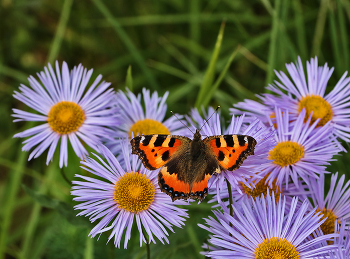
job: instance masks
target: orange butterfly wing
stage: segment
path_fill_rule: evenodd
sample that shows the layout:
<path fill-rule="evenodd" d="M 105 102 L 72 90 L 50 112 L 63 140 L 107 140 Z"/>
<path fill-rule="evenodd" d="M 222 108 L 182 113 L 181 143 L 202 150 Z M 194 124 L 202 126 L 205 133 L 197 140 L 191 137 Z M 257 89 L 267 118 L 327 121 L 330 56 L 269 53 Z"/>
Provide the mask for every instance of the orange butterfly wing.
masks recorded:
<path fill-rule="evenodd" d="M 179 150 L 180 146 L 191 141 L 189 138 L 181 136 L 167 135 L 143 135 L 135 137 L 131 140 L 132 150 L 132 154 L 137 154 L 142 161 L 145 167 L 151 170 L 154 170 L 164 165 L 171 157 L 175 153 Z"/>
<path fill-rule="evenodd" d="M 238 169 L 245 159 L 250 155 L 254 155 L 254 148 L 257 142 L 253 137 L 245 135 L 219 135 L 217 136 L 211 136 L 204 139 L 203 142 L 208 145 L 213 152 L 220 165 L 225 169 L 231 171 Z"/>

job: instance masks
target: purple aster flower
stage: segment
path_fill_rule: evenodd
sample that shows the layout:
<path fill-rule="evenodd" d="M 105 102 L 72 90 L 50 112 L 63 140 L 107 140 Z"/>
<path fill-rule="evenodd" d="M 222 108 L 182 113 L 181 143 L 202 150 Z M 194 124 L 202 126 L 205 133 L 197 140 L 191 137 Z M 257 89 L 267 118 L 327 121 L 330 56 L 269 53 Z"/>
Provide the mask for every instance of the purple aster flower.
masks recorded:
<path fill-rule="evenodd" d="M 261 103 L 257 101 L 246 99 L 242 102 L 232 105 L 236 108 L 230 108 L 230 115 L 241 115 L 246 114 L 246 120 L 250 122 L 257 118 L 267 126 L 269 126 L 269 120 L 266 115 L 268 115 L 273 122 L 275 115 L 274 109 L 276 105 L 281 103 L 280 98 L 275 96 L 271 94 L 264 94 L 260 95 L 255 95 L 260 99 Z"/>
<path fill-rule="evenodd" d="M 93 237 L 104 232 L 111 230 L 108 241 L 114 237 L 114 245 L 119 248 L 122 237 L 125 231 L 124 249 L 126 247 L 131 234 L 132 225 L 135 219 L 140 235 L 140 247 L 143 242 L 155 243 L 154 236 L 164 243 L 164 240 L 168 243 L 166 228 L 174 232 L 171 226 L 181 227 L 187 215 L 186 210 L 177 207 L 174 205 L 186 205 L 187 203 L 180 201 L 173 202 L 169 196 L 161 192 L 158 187 L 157 172 L 148 170 L 144 168 L 137 156 L 131 155 L 131 151 L 127 142 L 123 141 L 121 145 L 122 152 L 120 157 L 124 160 L 125 171 L 113 154 L 104 146 L 100 146 L 100 152 L 106 160 L 106 162 L 96 154 L 95 159 L 88 157 L 86 161 L 82 161 L 82 168 L 94 175 L 100 179 L 79 175 L 75 175 L 84 181 L 73 181 L 73 185 L 71 193 L 80 204 L 74 208 L 82 211 L 76 215 L 83 215 L 88 216 L 91 222 L 99 221 L 91 231 L 89 236 Z M 142 229 L 143 227 L 149 237 L 149 241 L 147 241 L 143 234 Z"/>
<path fill-rule="evenodd" d="M 306 182 L 310 191 L 312 203 L 309 208 L 312 209 L 316 208 L 316 211 L 320 211 L 323 216 L 322 219 L 327 217 L 326 221 L 320 226 L 324 234 L 333 233 L 334 231 L 334 225 L 336 221 L 340 225 L 340 219 L 343 219 L 343 223 L 347 228 L 350 224 L 350 181 L 347 181 L 344 186 L 345 175 L 341 176 L 337 183 L 338 173 L 332 175 L 331 179 L 330 188 L 328 192 L 325 197 L 325 179 L 324 175 L 320 175 L 319 179 L 311 178 Z"/>
<path fill-rule="evenodd" d="M 341 225 L 339 231 L 339 236 L 337 239 L 336 237 L 334 243 L 339 245 L 338 251 L 337 249 L 334 253 L 331 253 L 329 258 L 332 259 L 349 259 L 350 257 L 350 233 L 349 229 L 346 229 L 345 224 L 341 223 Z"/>
<path fill-rule="evenodd" d="M 256 173 L 259 172 L 264 175 L 269 172 L 263 170 L 269 162 L 268 159 L 268 152 L 275 144 L 273 127 L 267 127 L 257 119 L 256 119 L 247 125 L 243 124 L 245 115 L 237 117 L 233 116 L 230 123 L 227 128 L 224 128 L 220 122 L 221 118 L 219 114 L 213 116 L 208 122 L 200 116 L 197 110 L 192 110 L 191 115 L 192 118 L 197 125 L 203 125 L 202 136 L 229 135 L 237 134 L 244 135 L 248 135 L 254 138 L 257 142 L 254 151 L 254 155 L 248 156 L 237 170 L 233 171 L 224 170 L 219 174 L 217 174 L 210 178 L 208 186 L 213 186 L 209 193 L 220 193 L 220 189 L 226 188 L 226 182 L 224 185 L 225 178 L 238 192 L 242 193 L 240 186 L 242 184 L 249 186 L 257 176 Z M 210 115 L 214 112 L 213 108 L 209 108 L 208 112 L 205 116 L 207 120 L 209 115 Z M 220 200 L 219 195 L 217 200 Z"/>
<path fill-rule="evenodd" d="M 87 153 L 82 141 L 93 148 L 110 132 L 106 126 L 116 126 L 116 122 L 113 116 L 113 110 L 110 104 L 114 97 L 114 93 L 112 89 L 108 89 L 109 83 L 101 82 L 102 76 L 97 77 L 90 87 L 87 87 L 92 73 L 92 69 L 88 71 L 80 64 L 78 67 L 74 67 L 70 72 L 66 62 L 63 62 L 62 71 L 62 75 L 58 63 L 56 60 L 56 74 L 50 64 L 46 67 L 43 72 L 37 74 L 42 84 L 40 84 L 32 75 L 28 78 L 31 88 L 21 84 L 19 88 L 21 92 L 15 91 L 14 97 L 41 114 L 36 114 L 16 109 L 13 109 L 14 113 L 12 116 L 16 118 L 13 122 L 22 121 L 39 121 L 45 123 L 14 135 L 14 137 L 31 137 L 24 141 L 23 151 L 28 151 L 35 147 L 29 156 L 29 160 L 38 157 L 48 148 L 47 163 L 52 160 L 53 156 L 60 139 L 60 159 L 59 163 L 60 167 L 67 166 L 68 160 L 68 154 L 67 145 L 69 140 L 77 156 L 83 159 Z"/>
<path fill-rule="evenodd" d="M 297 64 L 285 64 L 291 78 L 291 81 L 286 74 L 281 71 L 275 73 L 281 82 L 275 81 L 275 85 L 270 85 L 266 88 L 281 96 L 281 100 L 277 106 L 287 110 L 296 117 L 305 107 L 306 111 L 306 119 L 312 114 L 311 124 L 319 118 L 318 126 L 322 126 L 330 121 L 335 129 L 334 133 L 340 138 L 346 141 L 350 141 L 350 83 L 350 78 L 346 77 L 347 73 L 346 71 L 334 87 L 332 91 L 325 95 L 325 93 L 329 79 L 333 72 L 334 68 L 330 69 L 326 63 L 323 67 L 318 65 L 317 57 L 306 64 L 306 68 L 307 80 L 305 74 L 300 56 Z"/>
<path fill-rule="evenodd" d="M 297 187 L 299 182 L 298 178 L 301 177 L 305 182 L 307 175 L 317 179 L 317 174 L 321 175 L 326 173 L 325 168 L 337 153 L 344 150 L 333 134 L 333 127 L 328 123 L 321 127 L 316 127 L 318 120 L 310 125 L 311 115 L 305 124 L 304 122 L 306 113 L 304 108 L 294 122 L 290 120 L 289 113 L 290 112 L 275 108 L 276 120 L 276 138 L 277 144 L 269 153 L 269 158 L 272 160 L 264 170 L 271 172 L 267 179 L 271 184 L 274 179 L 277 179 L 277 184 L 289 183 L 289 176 Z"/>
<path fill-rule="evenodd" d="M 151 95 L 149 90 L 144 89 L 142 91 L 142 96 L 144 104 L 144 109 L 141 100 L 141 94 L 135 96 L 132 92 L 127 89 L 127 94 L 120 90 L 117 94 L 115 104 L 117 108 L 119 117 L 118 119 L 119 124 L 113 136 L 114 140 L 106 140 L 106 146 L 109 147 L 114 154 L 120 154 L 120 149 L 118 143 L 120 138 L 128 138 L 130 139 L 134 136 L 141 135 L 162 134 L 171 135 L 183 135 L 187 130 L 183 124 L 174 115 L 165 120 L 165 116 L 167 109 L 166 100 L 168 95 L 167 91 L 163 97 L 159 97 L 157 92 L 155 92 Z M 181 114 L 176 116 L 181 119 Z"/>
<path fill-rule="evenodd" d="M 285 197 L 276 202 L 273 194 L 272 198 L 269 194 L 265 198 L 246 200 L 246 203 L 239 203 L 243 206 L 240 209 L 235 206 L 231 206 L 234 212 L 232 216 L 226 212 L 214 211 L 216 218 L 210 217 L 205 219 L 207 226 L 200 224 L 198 225 L 213 234 L 208 242 L 212 244 L 211 250 L 203 254 L 212 258 L 284 258 L 313 258 L 317 255 L 326 255 L 331 251 L 336 249 L 338 245 L 331 245 L 314 248 L 319 244 L 331 238 L 338 237 L 339 234 L 317 235 L 317 228 L 322 224 L 321 215 L 315 213 L 316 209 L 307 213 L 308 203 L 306 199 L 297 210 L 297 197 L 291 201 L 291 206 L 287 212 Z"/>

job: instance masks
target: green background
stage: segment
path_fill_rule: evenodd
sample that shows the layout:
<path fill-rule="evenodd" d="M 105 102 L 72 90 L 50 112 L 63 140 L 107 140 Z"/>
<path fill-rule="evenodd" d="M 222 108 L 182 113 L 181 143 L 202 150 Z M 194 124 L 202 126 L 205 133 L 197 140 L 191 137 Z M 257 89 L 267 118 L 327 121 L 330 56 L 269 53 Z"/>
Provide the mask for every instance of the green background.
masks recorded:
<path fill-rule="evenodd" d="M 65 0 L 57 1 L 0 0 L 0 204 L 0 258 L 146 258 L 146 247 L 139 248 L 139 236 L 135 225 L 127 250 L 114 248 L 113 242 L 106 244 L 107 234 L 102 234 L 99 240 L 86 238 L 93 225 L 82 218 L 75 218 L 70 188 L 59 171 L 57 152 L 53 163 L 46 167 L 46 153 L 34 160 L 27 162 L 29 153 L 21 152 L 22 139 L 12 139 L 13 135 L 36 124 L 23 122 L 14 124 L 11 116 L 12 108 L 30 111 L 25 105 L 12 97 L 13 91 L 17 90 L 21 83 L 28 85 L 27 77 L 41 71 L 48 62 L 66 61 L 70 68 L 81 63 L 88 69 L 94 68 L 93 79 L 99 74 L 117 90 L 125 88 L 127 70 L 132 71 L 132 84 L 127 84 L 137 94 L 145 87 L 163 94 L 169 91 L 167 116 L 171 116 L 170 111 L 185 114 L 195 106 L 220 105 L 222 114 L 228 119 L 228 110 L 233 104 L 246 98 L 256 99 L 255 94 L 264 92 L 266 85 L 276 79 L 273 70 L 285 70 L 285 63 L 295 62 L 299 55 L 304 63 L 317 54 L 320 66 L 326 62 L 335 69 L 326 91 L 330 91 L 342 74 L 350 68 L 349 44 L 350 26 L 350 0 L 299 1 L 283 0 L 242 1 L 222 0 L 201 1 L 197 0 L 121 1 L 92 0 L 82 1 Z M 187 206 L 190 216 L 182 230 L 175 227 L 175 233 L 169 235 L 170 245 L 163 245 L 159 242 L 151 245 L 151 258 L 205 258 L 198 253 L 208 234 L 196 225 L 204 222 L 202 218 L 212 215 L 210 205 L 204 203 Z M 331 164 L 330 171 L 349 175 L 347 167 L 349 155 L 344 154 Z M 75 173 L 81 173 L 78 159 L 70 149 L 69 166 L 63 170 L 71 181 Z"/>

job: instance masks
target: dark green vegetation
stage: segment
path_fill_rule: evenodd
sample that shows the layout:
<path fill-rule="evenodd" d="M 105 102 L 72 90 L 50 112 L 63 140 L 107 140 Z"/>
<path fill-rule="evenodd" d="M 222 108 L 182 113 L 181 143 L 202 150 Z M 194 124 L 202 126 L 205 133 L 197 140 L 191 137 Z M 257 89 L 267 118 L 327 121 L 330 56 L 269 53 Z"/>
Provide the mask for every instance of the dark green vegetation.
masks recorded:
<path fill-rule="evenodd" d="M 12 123 L 11 108 L 29 109 L 12 97 L 13 91 L 18 89 L 19 83 L 28 84 L 27 77 L 41 71 L 48 62 L 67 60 L 70 68 L 81 63 L 88 68 L 94 68 L 94 78 L 99 74 L 116 89 L 124 89 L 128 67 L 131 66 L 133 89 L 135 93 L 146 87 L 163 93 L 169 90 L 168 108 L 178 113 L 186 113 L 194 106 L 209 105 L 222 107 L 222 114 L 228 118 L 228 109 L 232 104 L 245 98 L 255 98 L 254 94 L 263 92 L 266 85 L 275 79 L 273 70 L 285 70 L 284 64 L 295 61 L 300 55 L 304 63 L 312 57 L 318 55 L 320 66 L 326 62 L 335 69 L 329 85 L 329 91 L 344 72 L 350 69 L 349 41 L 350 29 L 350 2 L 346 0 L 323 0 L 319 1 L 281 0 L 242 1 L 222 0 L 201 1 L 197 0 L 141 1 L 108 1 L 96 0 L 76 1 L 70 0 L 54 1 L 0 0 L 0 9 L 0 179 L 0 258 L 146 258 L 146 247 L 139 248 L 139 237 L 136 226 L 127 250 L 115 249 L 112 241 L 106 245 L 107 235 L 103 234 L 99 240 L 87 238 L 87 234 L 93 226 L 82 218 L 74 218 L 69 186 L 63 179 L 58 168 L 58 155 L 49 166 L 45 165 L 46 154 L 27 163 L 28 153 L 21 152 L 21 140 L 11 138 L 14 134 L 30 127 L 31 123 Z M 210 204 L 188 206 L 190 217 L 183 229 L 175 229 L 176 233 L 169 236 L 170 245 L 151 244 L 152 258 L 205 258 L 198 253 L 208 234 L 196 225 L 203 222 L 202 218 L 211 214 Z M 349 155 L 345 154 L 332 163 L 329 171 L 349 174 L 348 164 Z M 78 159 L 70 149 L 69 168 L 64 170 L 70 180 L 80 171 Z M 215 47 L 219 31 L 222 38 Z"/>

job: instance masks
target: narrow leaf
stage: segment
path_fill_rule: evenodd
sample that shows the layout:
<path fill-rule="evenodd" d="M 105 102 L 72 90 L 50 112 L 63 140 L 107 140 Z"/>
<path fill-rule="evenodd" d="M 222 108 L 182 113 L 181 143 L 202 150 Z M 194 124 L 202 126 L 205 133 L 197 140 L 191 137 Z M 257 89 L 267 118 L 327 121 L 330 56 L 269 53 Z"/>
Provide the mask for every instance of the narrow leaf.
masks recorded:
<path fill-rule="evenodd" d="M 133 91 L 133 85 L 132 72 L 132 68 L 130 64 L 127 71 L 126 79 L 125 84 L 125 86 L 131 91 Z"/>
<path fill-rule="evenodd" d="M 203 104 L 203 102 L 211 87 L 214 80 L 215 70 L 216 65 L 218 57 L 220 52 L 224 31 L 225 26 L 225 22 L 223 22 L 220 29 L 214 49 L 212 56 L 207 69 L 202 83 L 200 89 L 195 105 L 195 106 L 199 111 L 200 109 Z"/>

